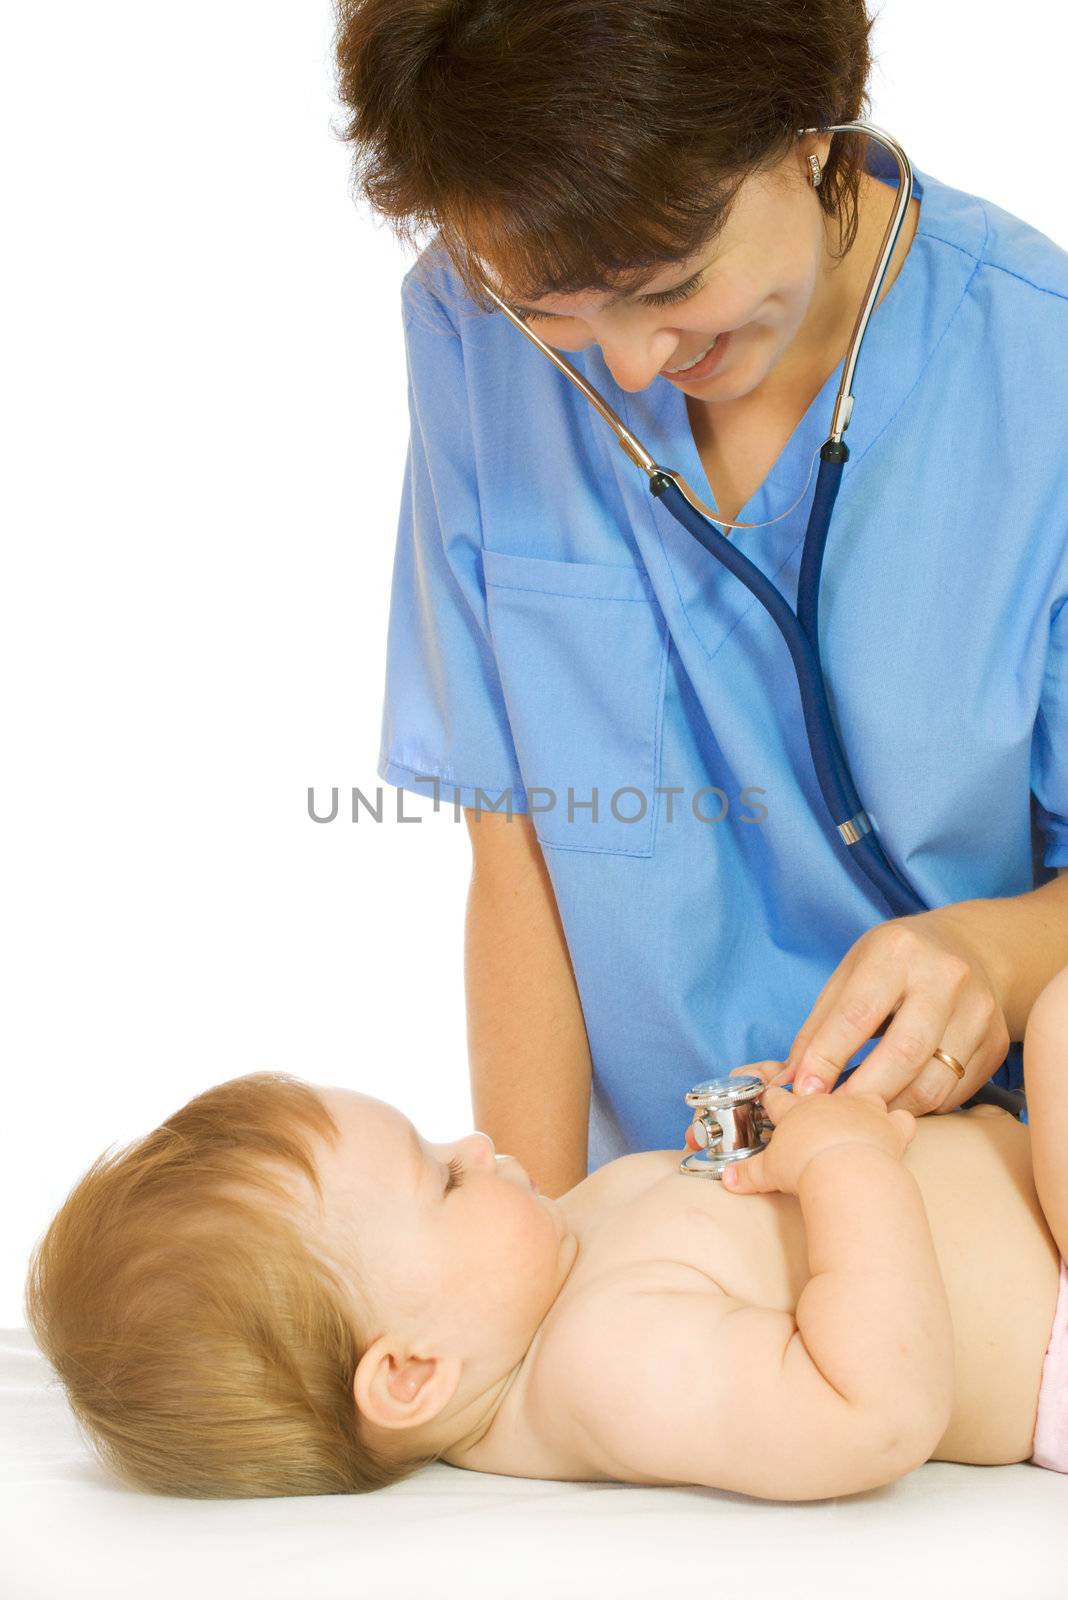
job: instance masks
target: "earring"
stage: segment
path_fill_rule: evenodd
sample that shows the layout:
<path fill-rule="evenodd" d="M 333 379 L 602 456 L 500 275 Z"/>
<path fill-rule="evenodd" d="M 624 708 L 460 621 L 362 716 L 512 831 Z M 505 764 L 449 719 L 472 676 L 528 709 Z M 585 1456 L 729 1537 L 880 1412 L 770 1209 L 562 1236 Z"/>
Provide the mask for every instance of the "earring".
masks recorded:
<path fill-rule="evenodd" d="M 813 188 L 818 189 L 822 182 L 823 176 L 822 169 L 819 160 L 815 154 L 811 154 L 808 158 L 810 169 L 810 181 Z"/>

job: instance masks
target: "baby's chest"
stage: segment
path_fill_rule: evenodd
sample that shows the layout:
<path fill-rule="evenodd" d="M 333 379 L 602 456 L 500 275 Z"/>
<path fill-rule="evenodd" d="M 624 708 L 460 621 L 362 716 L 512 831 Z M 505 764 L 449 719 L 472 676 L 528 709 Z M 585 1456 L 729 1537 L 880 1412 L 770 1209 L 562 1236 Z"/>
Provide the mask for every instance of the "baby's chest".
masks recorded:
<path fill-rule="evenodd" d="M 605 1210 L 583 1231 L 581 1255 L 568 1287 L 570 1295 L 593 1295 L 601 1284 L 617 1290 L 631 1282 L 635 1288 L 658 1277 L 666 1282 L 674 1271 L 692 1286 L 694 1275 L 703 1276 L 729 1297 L 792 1311 L 809 1276 L 805 1231 L 797 1199 L 779 1194 L 741 1197 L 729 1193 L 713 1180 L 663 1169 L 658 1176 L 625 1201 Z"/>
<path fill-rule="evenodd" d="M 622 1383 L 628 1369 L 628 1303 L 641 1292 L 656 1295 L 666 1320 L 682 1294 L 712 1293 L 793 1312 L 809 1273 L 802 1220 L 795 1200 L 784 1196 L 732 1197 L 710 1181 L 679 1174 L 661 1178 L 626 1203 L 607 1210 L 585 1233 L 580 1260 L 544 1331 L 508 1440 L 513 1464 L 483 1465 L 483 1470 L 522 1472 L 541 1477 L 595 1481 L 619 1475 L 606 1470 L 595 1439 L 576 1425 L 565 1396 L 583 1390 L 583 1370 L 618 1370 Z"/>

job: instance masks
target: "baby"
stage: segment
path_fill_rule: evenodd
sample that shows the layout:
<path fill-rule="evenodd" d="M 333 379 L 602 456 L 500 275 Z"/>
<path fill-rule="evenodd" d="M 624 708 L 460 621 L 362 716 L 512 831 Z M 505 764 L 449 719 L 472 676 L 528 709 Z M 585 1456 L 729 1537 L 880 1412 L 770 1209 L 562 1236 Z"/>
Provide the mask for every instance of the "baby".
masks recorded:
<path fill-rule="evenodd" d="M 785 1501 L 844 1495 L 891 1482 L 928 1459 L 990 1464 L 1026 1461 L 1068 1472 L 1068 1086 L 1068 968 L 1042 993 L 1030 1017 L 1024 1049 L 1029 1128 L 988 1107 L 916 1121 L 870 1094 L 764 1095 L 775 1128 L 766 1151 L 737 1165 L 724 1185 L 679 1172 L 680 1150 L 645 1151 L 606 1164 L 558 1200 L 538 1194 L 522 1167 L 478 1132 L 449 1144 L 430 1144 L 395 1107 L 350 1089 L 310 1087 L 284 1075 L 254 1074 L 210 1090 L 108 1165 L 102 1157 L 72 1192 L 33 1255 L 26 1313 L 90 1440 L 119 1474 L 138 1486 L 195 1496 L 358 1492 L 388 1485 L 431 1461 L 518 1477 L 700 1485 Z"/>

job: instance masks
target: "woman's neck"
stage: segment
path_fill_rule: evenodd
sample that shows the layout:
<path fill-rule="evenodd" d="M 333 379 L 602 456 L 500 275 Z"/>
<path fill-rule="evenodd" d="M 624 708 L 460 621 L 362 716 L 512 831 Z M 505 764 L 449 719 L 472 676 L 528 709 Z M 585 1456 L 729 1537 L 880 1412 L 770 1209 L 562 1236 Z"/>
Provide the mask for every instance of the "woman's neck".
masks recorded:
<path fill-rule="evenodd" d="M 897 197 L 897 191 L 863 171 L 858 192 L 858 223 L 855 241 L 846 256 L 836 263 L 828 252 L 813 305 L 793 345 L 782 360 L 783 379 L 805 376 L 802 386 L 818 391 L 827 377 L 844 358 Z M 918 228 L 921 203 L 914 197 L 911 201 L 882 285 L 876 309 L 881 305 L 900 274 Z"/>

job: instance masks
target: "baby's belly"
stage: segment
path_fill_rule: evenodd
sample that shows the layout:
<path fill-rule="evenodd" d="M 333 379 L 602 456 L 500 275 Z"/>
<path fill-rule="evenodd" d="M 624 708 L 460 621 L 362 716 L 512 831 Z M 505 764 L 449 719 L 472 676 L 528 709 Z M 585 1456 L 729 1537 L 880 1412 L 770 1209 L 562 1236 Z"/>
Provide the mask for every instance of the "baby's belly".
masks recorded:
<path fill-rule="evenodd" d="M 956 1377 L 954 1415 L 933 1457 L 994 1465 L 1030 1456 L 1041 1370 L 1057 1296 L 1059 1255 L 1034 1192 L 1027 1130 L 1011 1117 L 982 1110 L 921 1120 L 904 1160 L 921 1189 L 951 1309 L 955 1338 Z M 703 1272 L 732 1297 L 793 1312 L 810 1273 L 800 1204 L 791 1195 L 736 1197 L 716 1182 L 678 1172 L 682 1151 L 655 1151 L 627 1157 L 596 1174 L 562 1199 L 582 1246 L 565 1295 L 596 1291 L 597 1278 L 645 1274 L 661 1261 Z"/>
<path fill-rule="evenodd" d="M 956 1396 L 953 1417 L 933 1457 L 989 1465 L 1028 1458 L 1031 1453 L 1043 1359 L 1048 1344 L 1058 1290 L 1059 1252 L 1044 1217 L 1033 1182 L 1028 1129 L 1004 1113 L 978 1107 L 967 1113 L 921 1120 L 905 1158 L 921 1189 L 955 1325 Z"/>

